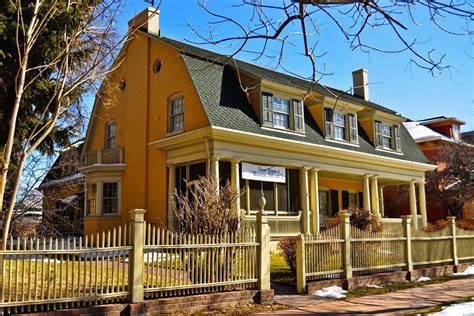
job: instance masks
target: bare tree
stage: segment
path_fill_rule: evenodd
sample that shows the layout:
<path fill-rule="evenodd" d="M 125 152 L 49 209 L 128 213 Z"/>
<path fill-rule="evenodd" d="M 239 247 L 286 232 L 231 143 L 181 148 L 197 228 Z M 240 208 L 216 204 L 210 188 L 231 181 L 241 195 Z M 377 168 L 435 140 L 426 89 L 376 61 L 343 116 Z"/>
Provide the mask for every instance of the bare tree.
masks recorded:
<path fill-rule="evenodd" d="M 27 160 L 43 142 L 58 126 L 70 124 L 80 115 L 80 96 L 87 91 L 98 90 L 100 82 L 107 79 L 107 75 L 115 70 L 121 64 L 120 48 L 130 38 L 133 31 L 122 37 L 118 35 L 114 26 L 123 5 L 123 1 L 108 0 L 91 2 L 57 1 L 38 0 L 30 1 L 12 0 L 6 5 L 14 14 L 13 19 L 6 22 L 16 26 L 16 37 L 15 42 L 18 64 L 14 78 L 15 95 L 11 104 L 6 105 L 9 109 L 9 125 L 5 144 L 0 144 L 4 149 L 3 163 L 1 167 L 0 196 L 0 210 L 3 206 L 7 181 L 12 189 L 3 219 L 3 248 L 6 244 L 22 174 Z M 32 127 L 28 129 L 26 135 L 18 133 L 18 114 L 27 88 L 43 78 L 48 73 L 47 84 L 50 92 L 47 96 L 46 105 L 32 117 Z M 31 57 L 40 44 L 44 45 L 46 37 L 54 35 L 61 42 L 60 49 L 52 55 L 38 63 L 32 63 Z M 19 146 L 16 156 L 16 173 L 9 176 L 14 146 Z M 105 97 L 103 88 L 98 97 Z M 52 29 L 56 30 L 54 34 L 50 33 Z"/>
<path fill-rule="evenodd" d="M 219 4 L 215 9 L 211 8 L 211 3 L 205 0 L 198 0 L 200 7 L 213 19 L 204 30 L 187 23 L 198 40 L 189 41 L 198 44 L 208 44 L 225 47 L 231 50 L 230 58 L 241 52 L 252 54 L 255 62 L 261 59 L 273 60 L 274 67 L 317 84 L 325 76 L 330 74 L 324 65 L 317 64 L 317 58 L 326 53 L 318 51 L 318 37 L 322 28 L 321 23 L 339 30 L 352 50 L 359 49 L 364 52 L 380 52 L 390 54 L 407 52 L 411 55 L 410 63 L 435 75 L 449 68 L 445 63 L 445 55 L 433 48 L 425 49 L 426 40 L 417 38 L 415 30 L 420 29 L 426 21 L 436 28 L 454 36 L 471 36 L 474 16 L 474 4 L 468 0 L 447 1 L 423 0 L 403 1 L 351 0 L 287 0 L 268 2 L 261 0 L 241 0 L 229 8 Z M 295 49 L 309 61 L 311 71 L 304 77 L 286 68 L 283 62 L 288 53 Z M 395 46 L 385 47 L 377 44 L 376 37 L 386 37 L 392 36 Z M 327 89 L 335 98 L 339 97 L 336 91 Z M 412 30 L 411 36 L 406 30 Z"/>
<path fill-rule="evenodd" d="M 448 212 L 448 216 L 456 216 L 458 218 L 465 203 L 474 197 L 474 185 L 473 181 L 474 165 L 474 146 L 463 143 L 449 143 L 442 146 L 434 156 L 433 160 L 438 164 L 438 168 L 434 171 L 427 173 L 426 178 L 426 188 L 430 198 L 437 200 Z"/>

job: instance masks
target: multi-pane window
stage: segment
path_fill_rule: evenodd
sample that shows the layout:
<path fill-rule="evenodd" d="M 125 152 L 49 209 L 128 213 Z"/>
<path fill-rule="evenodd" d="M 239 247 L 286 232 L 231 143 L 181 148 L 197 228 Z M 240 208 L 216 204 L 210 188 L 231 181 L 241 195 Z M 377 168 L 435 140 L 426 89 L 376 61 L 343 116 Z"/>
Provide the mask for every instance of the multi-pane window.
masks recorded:
<path fill-rule="evenodd" d="M 274 96 L 270 93 L 266 92 L 262 92 L 261 99 L 262 100 L 261 107 L 261 118 L 263 126 L 274 127 L 293 130 L 300 133 L 304 133 L 305 129 L 304 118 L 304 105 L 302 100 L 294 99 L 287 99 Z"/>
<path fill-rule="evenodd" d="M 398 151 L 401 151 L 401 149 L 400 126 L 396 125 L 391 126 L 383 123 L 379 121 L 375 121 L 375 138 L 376 146 L 380 148 L 386 149 L 390 149 Z"/>
<path fill-rule="evenodd" d="M 382 129 L 382 144 L 383 148 L 388 148 L 388 149 L 392 148 L 392 139 L 391 126 L 390 126 L 383 124 Z"/>
<path fill-rule="evenodd" d="M 327 217 L 328 216 L 330 216 L 329 205 L 329 191 L 323 190 L 319 190 L 319 204 L 320 214 Z"/>
<path fill-rule="evenodd" d="M 103 183 L 102 206 L 102 213 L 105 214 L 118 214 L 118 183 L 116 182 L 112 182 L 108 183 Z"/>
<path fill-rule="evenodd" d="M 172 100 L 171 99 L 169 113 L 169 132 L 179 131 L 183 129 L 184 127 L 184 97 L 180 97 Z"/>
<path fill-rule="evenodd" d="M 116 147 L 116 125 L 115 121 L 110 121 L 112 122 L 107 122 L 105 128 L 105 148 L 108 149 L 115 149 Z"/>
<path fill-rule="evenodd" d="M 279 127 L 286 128 L 290 128 L 290 101 L 285 99 L 274 97 L 273 96 L 272 102 L 272 106 L 274 114 L 273 115 L 273 120 L 274 126 Z"/>
<path fill-rule="evenodd" d="M 325 132 L 325 137 L 329 139 L 341 140 L 356 143 L 358 142 L 357 119 L 356 115 L 352 113 L 345 114 L 340 112 L 335 111 L 331 108 L 324 108 Z"/>
<path fill-rule="evenodd" d="M 87 215 L 93 215 L 97 214 L 97 203 L 96 198 L 97 188 L 97 184 L 95 183 L 91 183 L 87 185 L 87 198 L 86 205 Z"/>
<path fill-rule="evenodd" d="M 348 195 L 349 208 L 350 207 L 356 207 L 358 206 L 357 199 L 358 193 L 349 192 Z"/>
<path fill-rule="evenodd" d="M 346 119 L 345 115 L 339 112 L 334 112 L 333 116 L 334 132 L 334 138 L 338 140 L 345 140 L 346 138 L 345 129 L 346 131 Z"/>

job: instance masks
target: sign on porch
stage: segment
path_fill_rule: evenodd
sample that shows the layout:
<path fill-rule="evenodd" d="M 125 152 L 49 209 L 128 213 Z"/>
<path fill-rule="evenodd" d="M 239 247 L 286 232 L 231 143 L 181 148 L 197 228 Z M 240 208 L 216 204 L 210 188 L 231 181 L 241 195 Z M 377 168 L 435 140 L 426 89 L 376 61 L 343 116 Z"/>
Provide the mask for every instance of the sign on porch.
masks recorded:
<path fill-rule="evenodd" d="M 247 163 L 242 163 L 242 178 L 245 179 L 262 181 L 271 182 L 286 183 L 286 173 L 284 167 L 270 166 L 258 165 Z"/>

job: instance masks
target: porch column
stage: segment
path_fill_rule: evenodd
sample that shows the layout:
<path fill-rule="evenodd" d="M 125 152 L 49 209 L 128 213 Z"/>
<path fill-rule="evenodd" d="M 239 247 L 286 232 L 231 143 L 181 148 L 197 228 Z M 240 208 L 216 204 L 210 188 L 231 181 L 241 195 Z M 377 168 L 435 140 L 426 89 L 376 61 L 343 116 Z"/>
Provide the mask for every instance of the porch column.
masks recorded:
<path fill-rule="evenodd" d="M 176 167 L 173 165 L 168 165 L 168 215 L 167 213 L 168 221 L 168 226 L 169 228 L 173 228 L 175 223 L 174 204 L 175 183 L 176 181 Z"/>
<path fill-rule="evenodd" d="M 370 197 L 369 180 L 370 175 L 366 174 L 363 177 L 363 207 L 366 211 L 370 211 L 371 209 Z"/>
<path fill-rule="evenodd" d="M 425 182 L 423 181 L 419 181 L 421 182 L 418 182 L 419 205 L 421 216 L 422 214 L 422 226 L 425 227 L 427 226 L 427 214 L 426 205 L 425 186 Z"/>
<path fill-rule="evenodd" d="M 210 162 L 210 176 L 214 179 L 216 186 L 216 193 L 219 193 L 219 178 L 220 180 L 219 173 L 219 158 L 217 157 L 211 157 Z"/>
<path fill-rule="evenodd" d="M 417 211 L 416 191 L 415 190 L 415 181 L 411 181 L 409 185 L 409 194 L 410 210 L 412 218 L 412 227 L 416 229 L 418 228 Z"/>
<path fill-rule="evenodd" d="M 308 169 L 309 168 L 305 167 L 300 170 L 301 196 L 301 206 L 303 214 L 303 233 L 309 233 L 310 231 L 309 201 L 308 178 Z"/>
<path fill-rule="evenodd" d="M 379 185 L 379 210 L 382 217 L 384 217 L 385 216 L 384 211 L 384 197 L 383 190 L 385 186 L 381 185 L 380 187 Z"/>
<path fill-rule="evenodd" d="M 239 160 L 231 160 L 231 186 L 233 187 L 237 194 L 237 198 L 234 202 L 233 207 L 234 211 L 238 218 L 240 217 L 240 188 L 239 167 Z"/>
<path fill-rule="evenodd" d="M 311 222 L 312 232 L 315 233 L 319 233 L 320 225 L 320 218 L 319 213 L 320 215 L 319 204 L 319 192 L 318 173 L 319 169 L 315 168 L 310 170 L 310 176 L 310 202 L 312 218 Z"/>
<path fill-rule="evenodd" d="M 373 213 L 380 217 L 379 202 L 379 198 L 378 193 L 379 195 L 378 184 L 378 176 L 373 176 L 371 179 L 371 201 L 372 209 Z"/>

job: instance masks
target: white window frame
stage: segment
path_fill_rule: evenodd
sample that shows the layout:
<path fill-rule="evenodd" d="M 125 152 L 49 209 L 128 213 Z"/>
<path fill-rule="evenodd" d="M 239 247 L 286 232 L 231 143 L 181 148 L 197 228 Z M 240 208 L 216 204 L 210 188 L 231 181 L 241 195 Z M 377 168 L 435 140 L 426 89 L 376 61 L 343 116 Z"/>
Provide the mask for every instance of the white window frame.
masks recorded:
<path fill-rule="evenodd" d="M 84 213 L 86 217 L 120 217 L 121 213 L 122 187 L 122 178 L 119 176 L 103 176 L 99 177 L 95 177 L 87 180 L 85 184 L 85 197 L 86 201 L 84 208 Z M 103 213 L 103 187 L 104 183 L 117 183 L 118 207 L 118 213 Z M 89 184 L 96 184 L 96 214 L 90 214 L 87 204 L 88 194 L 89 196 L 88 187 Z"/>
<path fill-rule="evenodd" d="M 346 130 L 347 118 L 347 114 L 343 114 L 342 112 L 334 111 L 333 114 L 333 125 L 334 139 L 337 140 L 343 141 L 347 141 Z M 342 138 L 337 136 L 338 132 L 337 133 L 338 129 L 340 132 L 342 129 Z M 342 117 L 343 123 L 340 123 L 339 121 Z"/>
<path fill-rule="evenodd" d="M 168 99 L 168 134 L 174 134 L 182 132 L 184 132 L 184 117 L 185 111 L 184 107 L 185 107 L 184 95 L 182 93 L 174 95 Z M 180 101 L 178 100 L 182 100 L 181 108 L 181 112 L 175 113 L 173 113 L 173 107 L 175 102 Z M 174 121 L 176 117 L 181 117 L 181 123 L 179 127 L 175 127 L 175 121 Z"/>
<path fill-rule="evenodd" d="M 275 128 L 279 128 L 287 130 L 292 130 L 292 112 L 291 108 L 292 104 L 292 100 L 290 99 L 285 98 L 277 96 L 272 96 L 272 100 L 273 120 L 273 125 Z M 276 123 L 276 116 L 278 115 L 287 117 L 288 126 L 284 126 L 278 125 Z M 287 102 L 288 110 L 288 112 L 281 110 L 281 108 L 283 104 L 281 101 L 283 101 Z M 275 104 L 279 104 L 280 105 L 280 109 L 275 109 Z M 278 100 L 281 102 L 276 102 L 274 101 Z"/>

